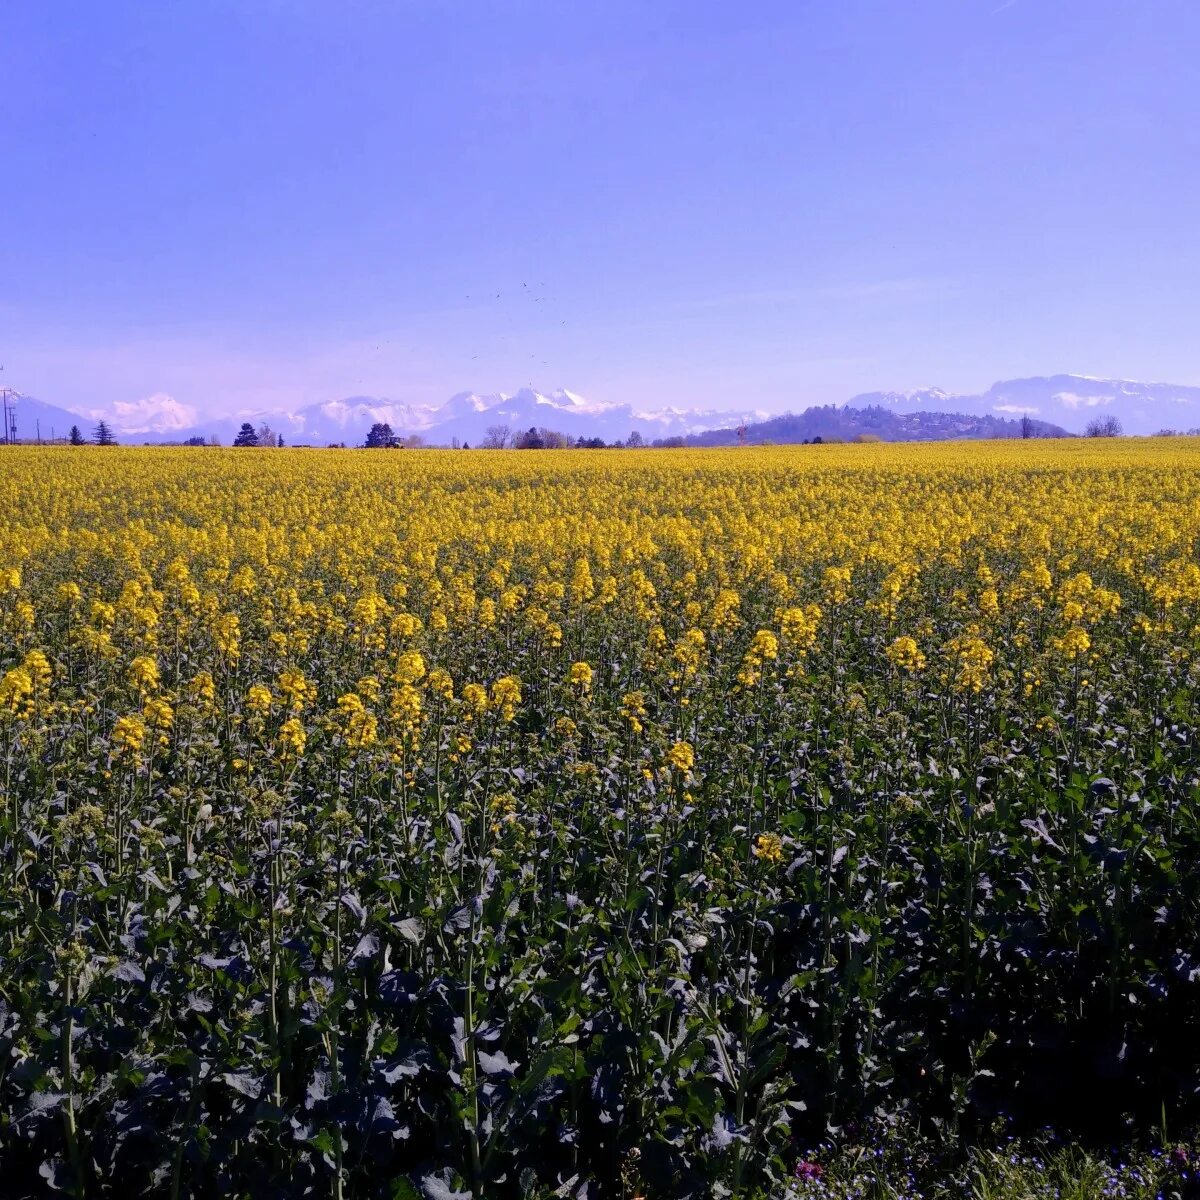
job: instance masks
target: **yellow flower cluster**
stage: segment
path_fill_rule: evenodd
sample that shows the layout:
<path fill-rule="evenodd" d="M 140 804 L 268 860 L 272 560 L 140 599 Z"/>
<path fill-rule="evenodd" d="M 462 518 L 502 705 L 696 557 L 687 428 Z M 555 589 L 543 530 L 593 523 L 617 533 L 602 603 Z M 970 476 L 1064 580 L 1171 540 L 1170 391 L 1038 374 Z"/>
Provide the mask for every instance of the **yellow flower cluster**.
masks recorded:
<path fill-rule="evenodd" d="M 908 672 L 914 672 L 922 670 L 926 664 L 926 658 L 913 637 L 905 635 L 901 635 L 894 639 L 886 651 L 887 657 L 892 664 L 901 669 Z"/>
<path fill-rule="evenodd" d="M 313 451 L 266 457 L 170 450 L 120 450 L 104 455 L 22 447 L 6 455 L 0 505 L 0 736 L 28 739 L 68 715 L 123 714 L 109 730 L 113 759 L 132 762 L 235 740 L 221 760 L 249 773 L 330 750 L 396 764 L 407 780 L 426 762 L 461 761 L 501 736 L 511 745 L 601 746 L 606 728 L 634 753 L 638 777 L 693 769 L 692 740 L 739 708 L 766 712 L 826 695 L 813 686 L 846 658 L 859 663 L 837 703 L 847 713 L 880 711 L 881 700 L 866 680 L 913 675 L 946 699 L 1014 694 L 1041 703 L 1086 661 L 1089 688 L 1099 688 L 1131 645 L 1187 656 L 1200 640 L 1200 448 L 1185 438 L 1141 442 L 822 447 L 646 454 L 345 456 Z"/>
<path fill-rule="evenodd" d="M 757 836 L 752 851 L 753 855 L 762 861 L 771 865 L 778 865 L 783 859 L 783 844 L 778 835 L 771 833 L 765 833 Z"/>

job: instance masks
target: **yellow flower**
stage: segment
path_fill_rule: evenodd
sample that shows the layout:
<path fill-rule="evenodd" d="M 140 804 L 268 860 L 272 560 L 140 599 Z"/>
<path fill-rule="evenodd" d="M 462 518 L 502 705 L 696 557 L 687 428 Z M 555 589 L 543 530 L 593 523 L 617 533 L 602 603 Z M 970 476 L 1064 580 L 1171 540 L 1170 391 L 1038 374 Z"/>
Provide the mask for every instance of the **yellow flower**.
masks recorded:
<path fill-rule="evenodd" d="M 630 691 L 623 696 L 620 709 L 621 716 L 627 721 L 633 734 L 640 734 L 643 729 L 642 718 L 646 716 L 645 694 L 640 691 Z"/>
<path fill-rule="evenodd" d="M 824 594 L 829 603 L 836 606 L 844 603 L 848 598 L 853 568 L 850 566 L 828 567 L 824 572 L 822 580 Z"/>
<path fill-rule="evenodd" d="M 989 670 L 995 656 L 991 648 L 972 630 L 949 641 L 946 648 L 950 655 L 954 668 L 951 681 L 955 691 L 979 693 L 987 681 Z"/>
<path fill-rule="evenodd" d="M 1085 654 L 1091 648 L 1091 641 L 1086 631 L 1078 626 L 1074 626 L 1064 634 L 1054 640 L 1055 649 L 1069 659 L 1073 660 Z"/>
<path fill-rule="evenodd" d="M 214 631 L 214 638 L 219 651 L 224 655 L 232 659 L 238 658 L 240 654 L 240 622 L 236 613 L 224 613 L 218 618 Z"/>
<path fill-rule="evenodd" d="M 209 671 L 200 671 L 188 684 L 187 692 L 193 703 L 200 711 L 207 712 L 214 704 L 216 691 L 213 677 Z"/>
<path fill-rule="evenodd" d="M 410 685 L 419 682 L 426 674 L 425 662 L 421 654 L 414 650 L 408 650 L 401 654 L 398 659 L 393 677 L 396 683 L 403 685 Z"/>
<path fill-rule="evenodd" d="M 444 701 L 452 700 L 454 695 L 452 678 L 449 672 L 442 668 L 436 668 L 429 672 L 427 680 L 427 685 L 430 691 Z"/>
<path fill-rule="evenodd" d="M 271 710 L 273 698 L 269 689 L 263 685 L 255 684 L 248 689 L 247 698 L 247 707 L 251 714 L 260 717 L 266 716 Z"/>
<path fill-rule="evenodd" d="M 811 604 L 803 608 L 794 606 L 783 609 L 778 615 L 782 636 L 787 647 L 794 654 L 802 656 L 815 645 L 822 610 L 816 605 Z"/>
<path fill-rule="evenodd" d="M 590 692 L 592 684 L 593 671 L 590 665 L 584 661 L 579 661 L 572 664 L 568 674 L 568 683 L 582 692 Z"/>
<path fill-rule="evenodd" d="M 463 686 L 461 697 L 463 705 L 466 709 L 468 718 L 484 714 L 487 708 L 487 691 L 483 686 L 477 683 L 469 683 Z"/>
<path fill-rule="evenodd" d="M 143 716 L 148 727 L 158 732 L 166 733 L 172 729 L 174 722 L 174 711 L 172 705 L 163 698 L 148 698 L 143 705 Z"/>
<path fill-rule="evenodd" d="M 361 697 L 356 693 L 348 693 L 339 698 L 337 708 L 343 736 L 348 746 L 354 749 L 364 749 L 374 744 L 377 739 L 377 719 L 365 706 Z"/>
<path fill-rule="evenodd" d="M 694 749 L 687 741 L 676 741 L 664 756 L 664 761 L 667 766 L 683 773 L 691 771 L 694 764 Z"/>
<path fill-rule="evenodd" d="M 144 744 L 146 736 L 146 726 L 139 716 L 123 716 L 116 721 L 111 737 L 111 744 L 118 755 L 132 760 L 136 760 Z"/>
<path fill-rule="evenodd" d="M 387 604 L 383 597 L 373 594 L 362 597 L 356 602 L 353 609 L 353 617 L 355 624 L 364 629 L 369 629 L 375 626 L 387 610 Z"/>
<path fill-rule="evenodd" d="M 24 657 L 21 666 L 29 676 L 36 693 L 44 694 L 49 691 L 53 673 L 48 659 L 44 652 L 37 648 L 28 652 Z"/>
<path fill-rule="evenodd" d="M 8 671 L 0 681 L 0 713 L 16 717 L 28 717 L 33 711 L 33 702 L 34 686 L 28 672 L 23 668 L 15 668 Z"/>
<path fill-rule="evenodd" d="M 756 684 L 761 677 L 761 669 L 765 660 L 775 660 L 778 654 L 778 642 L 774 634 L 767 630 L 760 630 L 755 634 L 750 647 L 744 656 L 737 678 L 743 687 L 750 687 Z"/>
<path fill-rule="evenodd" d="M 778 642 L 774 634 L 770 630 L 761 629 L 755 634 L 749 651 L 761 660 L 775 659 L 778 654 Z"/>
<path fill-rule="evenodd" d="M 782 861 L 783 853 L 783 845 L 781 839 L 773 833 L 764 833 L 757 836 L 752 852 L 754 856 L 771 865 L 776 865 Z"/>
<path fill-rule="evenodd" d="M 303 755 L 306 747 L 306 732 L 298 718 L 293 717 L 283 722 L 278 733 L 278 744 L 280 756 L 286 759 L 297 758 Z"/>
<path fill-rule="evenodd" d="M 130 663 L 129 672 L 130 681 L 141 691 L 146 692 L 155 690 L 159 684 L 159 673 L 157 665 L 153 657 L 143 655 L 134 658 Z"/>
<path fill-rule="evenodd" d="M 295 669 L 287 669 L 279 673 L 276 681 L 282 697 L 288 709 L 294 712 L 300 712 L 310 703 L 316 700 L 317 692 L 316 686 L 307 680 L 302 671 Z"/>
<path fill-rule="evenodd" d="M 926 657 L 919 648 L 917 642 L 911 636 L 899 636 L 887 647 L 886 654 L 890 662 L 896 667 L 906 671 L 913 672 L 922 670 L 926 664 Z"/>
<path fill-rule="evenodd" d="M 164 749 L 170 745 L 168 735 L 174 724 L 174 711 L 172 705 L 164 699 L 152 697 L 145 700 L 143 707 L 143 717 L 147 729 L 155 733 L 158 746 Z"/>
<path fill-rule="evenodd" d="M 491 707 L 499 712 L 502 721 L 508 722 L 514 719 L 516 708 L 522 700 L 522 694 L 519 680 L 514 676 L 503 676 L 492 685 L 491 696 Z"/>
<path fill-rule="evenodd" d="M 710 627 L 714 632 L 723 633 L 732 632 L 741 623 L 738 611 L 741 601 L 739 594 L 734 590 L 726 588 L 719 592 L 713 605 L 709 620 Z"/>

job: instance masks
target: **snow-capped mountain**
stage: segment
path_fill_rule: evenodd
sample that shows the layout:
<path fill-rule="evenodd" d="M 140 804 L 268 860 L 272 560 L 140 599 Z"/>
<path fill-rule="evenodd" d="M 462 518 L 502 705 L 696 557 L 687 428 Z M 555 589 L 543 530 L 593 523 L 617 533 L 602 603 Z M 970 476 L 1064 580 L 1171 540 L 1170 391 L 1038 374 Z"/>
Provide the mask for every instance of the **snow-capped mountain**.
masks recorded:
<path fill-rule="evenodd" d="M 594 401 L 564 388 L 548 393 L 526 387 L 514 393 L 458 393 L 440 405 L 414 405 L 379 397 L 354 396 L 308 405 L 292 412 L 254 409 L 197 420 L 195 410 L 162 393 L 100 409 L 72 411 L 23 396 L 18 402 L 18 434 L 23 440 L 64 434 L 73 423 L 89 438 L 98 419 L 105 418 L 121 440 L 132 442 L 180 442 L 192 437 L 216 438 L 229 445 L 240 423 L 267 424 L 291 445 L 361 444 L 373 423 L 387 423 L 397 435 L 419 434 L 429 445 L 480 444 L 490 427 L 507 426 L 514 435 L 534 426 L 608 442 L 627 439 L 635 429 L 647 441 L 733 427 L 768 417 L 761 409 L 700 410 Z M 1018 418 L 1024 414 L 1079 434 L 1095 416 L 1117 416 L 1127 434 L 1150 434 L 1165 428 L 1184 430 L 1200 427 L 1200 387 L 1096 378 L 1082 375 L 1065 374 L 1001 381 L 979 394 L 954 394 L 938 388 L 862 393 L 845 402 L 851 408 L 881 407 L 898 414 L 957 413 L 980 418 Z"/>
<path fill-rule="evenodd" d="M 33 440 L 39 427 L 47 440 L 52 429 L 61 436 L 74 423 L 89 437 L 97 420 L 105 419 L 119 439 L 129 442 L 180 442 L 194 437 L 215 438 L 229 445 L 242 421 L 258 427 L 265 423 L 289 443 L 322 446 L 332 443 L 361 444 L 373 423 L 387 423 L 397 435 L 418 434 L 430 445 L 482 442 L 490 426 L 507 426 L 514 435 L 536 425 L 576 437 L 601 438 L 608 442 L 627 438 L 635 429 L 647 440 L 689 434 L 700 430 L 759 418 L 767 414 L 757 410 L 707 411 L 647 407 L 591 401 L 565 388 L 547 394 L 527 387 L 513 393 L 458 393 L 441 405 L 414 405 L 377 397 L 354 396 L 307 405 L 295 411 L 253 409 L 199 420 L 195 411 L 163 393 L 98 409 L 71 411 L 26 397 L 20 400 L 18 430 L 20 438 Z"/>
<path fill-rule="evenodd" d="M 1165 428 L 1184 430 L 1200 426 L 1200 387 L 1106 379 L 1082 375 L 1066 374 L 995 382 L 986 392 L 975 394 L 950 394 L 938 388 L 901 392 L 875 392 L 858 395 L 848 401 L 848 406 L 858 408 L 881 406 L 899 413 L 932 412 L 957 412 L 978 416 L 1018 417 L 1026 415 L 1059 425 L 1071 432 L 1082 433 L 1089 421 L 1098 416 L 1116 416 L 1127 434 L 1151 434 Z"/>
<path fill-rule="evenodd" d="M 544 426 L 575 437 L 601 438 L 608 442 L 627 439 L 635 429 L 647 440 L 684 435 L 716 424 L 753 418 L 749 410 L 717 414 L 671 409 L 644 409 L 627 404 L 589 401 L 579 394 L 562 389 L 547 395 L 525 387 L 514 394 L 471 398 L 483 404 L 477 412 L 451 416 L 442 411 L 425 435 L 429 441 L 446 442 L 456 437 L 461 441 L 477 443 L 491 426 L 506 425 L 514 432 Z"/>
<path fill-rule="evenodd" d="M 160 392 L 137 400 L 115 402 L 109 410 L 91 409 L 86 414 L 91 421 L 106 420 L 116 430 L 128 435 L 172 435 L 190 428 L 197 420 L 197 411 L 165 393 Z"/>
<path fill-rule="evenodd" d="M 507 426 L 513 434 L 534 426 L 548 428 L 576 437 L 599 437 L 609 441 L 626 438 L 636 429 L 647 440 L 690 433 L 716 425 L 762 416 L 749 410 L 736 412 L 696 412 L 676 409 L 644 410 L 629 405 L 589 401 L 579 394 L 563 389 L 546 394 L 527 387 L 514 393 L 458 393 L 441 406 L 413 406 L 371 397 L 355 397 L 308 406 L 293 413 L 265 413 L 239 414 L 240 419 L 267 423 L 291 444 L 325 445 L 331 443 L 360 444 L 373 423 L 387 423 L 397 435 L 418 434 L 431 445 L 482 442 L 491 426 Z M 226 418 L 221 434 L 227 441 L 236 425 Z M 207 425 L 196 432 L 207 433 Z"/>

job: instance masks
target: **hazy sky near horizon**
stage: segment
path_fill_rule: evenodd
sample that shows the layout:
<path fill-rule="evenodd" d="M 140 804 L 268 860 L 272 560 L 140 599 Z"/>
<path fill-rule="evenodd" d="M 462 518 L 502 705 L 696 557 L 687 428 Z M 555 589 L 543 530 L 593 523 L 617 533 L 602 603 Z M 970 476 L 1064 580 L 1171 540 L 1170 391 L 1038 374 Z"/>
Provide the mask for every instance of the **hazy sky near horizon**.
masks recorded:
<path fill-rule="evenodd" d="M 7 0 L 0 9 L 0 381 L 55 404 L 93 408 L 165 394 L 203 414 L 365 395 L 436 404 L 456 392 L 568 387 L 591 398 L 644 406 L 797 408 L 879 388 L 983 389 L 997 378 L 1065 371 L 1200 384 L 1197 289 L 1200 285 L 1200 6 L 1193 0 L 819 0 L 734 4 L 724 0 L 328 0 L 175 0 L 171 3 Z"/>

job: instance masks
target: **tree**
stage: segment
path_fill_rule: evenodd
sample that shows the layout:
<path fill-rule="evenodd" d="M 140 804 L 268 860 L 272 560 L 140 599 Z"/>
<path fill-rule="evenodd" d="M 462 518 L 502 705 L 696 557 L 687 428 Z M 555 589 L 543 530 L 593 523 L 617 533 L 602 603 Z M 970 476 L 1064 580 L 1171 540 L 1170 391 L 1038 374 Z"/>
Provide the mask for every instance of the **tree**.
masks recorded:
<path fill-rule="evenodd" d="M 234 439 L 233 445 L 236 447 L 254 447 L 258 446 L 258 435 L 250 422 L 244 422 Z"/>
<path fill-rule="evenodd" d="M 183 445 L 187 447 L 202 447 L 206 446 L 206 439 L 200 435 L 190 437 L 184 441 Z"/>
<path fill-rule="evenodd" d="M 116 440 L 108 424 L 101 419 L 95 428 L 93 439 L 96 445 L 101 446 L 110 446 L 116 444 Z"/>
<path fill-rule="evenodd" d="M 644 446 L 644 440 L 639 432 L 635 430 L 630 435 L 625 445 L 630 448 L 640 448 Z"/>
<path fill-rule="evenodd" d="M 1028 414 L 1023 414 L 1020 421 L 1021 435 L 1022 439 L 1028 439 L 1033 437 L 1033 422 Z"/>
<path fill-rule="evenodd" d="M 540 450 L 545 448 L 545 443 L 536 427 L 530 427 L 528 431 L 516 436 L 513 441 L 513 448 L 524 450 Z"/>
<path fill-rule="evenodd" d="M 388 449 L 397 447 L 398 441 L 389 424 L 377 422 L 371 426 L 366 438 L 365 447 L 369 449 Z"/>
<path fill-rule="evenodd" d="M 1123 431 L 1122 424 L 1116 416 L 1110 415 L 1105 417 L 1098 417 L 1089 422 L 1085 431 L 1087 437 L 1103 437 L 1112 438 L 1121 436 Z"/>
<path fill-rule="evenodd" d="M 506 424 L 498 424 L 487 427 L 481 446 L 485 449 L 504 449 L 512 442 L 511 428 Z"/>
<path fill-rule="evenodd" d="M 69 432 L 69 444 L 73 446 L 80 446 L 85 444 L 85 440 L 77 425 L 72 425 Z"/>
<path fill-rule="evenodd" d="M 274 448 L 278 442 L 277 436 L 267 423 L 263 422 L 257 431 L 258 443 L 259 447 L 265 447 Z"/>
<path fill-rule="evenodd" d="M 545 449 L 570 449 L 572 444 L 568 435 L 545 427 L 539 427 L 538 434 Z"/>

